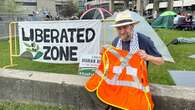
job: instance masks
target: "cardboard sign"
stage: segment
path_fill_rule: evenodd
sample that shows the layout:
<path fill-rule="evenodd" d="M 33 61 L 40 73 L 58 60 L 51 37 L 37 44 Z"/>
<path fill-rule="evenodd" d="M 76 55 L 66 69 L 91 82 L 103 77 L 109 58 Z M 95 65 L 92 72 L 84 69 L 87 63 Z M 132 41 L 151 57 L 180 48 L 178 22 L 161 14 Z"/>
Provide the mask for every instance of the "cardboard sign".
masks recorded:
<path fill-rule="evenodd" d="M 90 76 L 95 72 L 98 67 L 100 63 L 100 55 L 93 55 L 87 54 L 83 54 L 83 56 L 82 54 L 80 58 L 79 69 L 79 74 L 82 75 L 86 76 Z"/>

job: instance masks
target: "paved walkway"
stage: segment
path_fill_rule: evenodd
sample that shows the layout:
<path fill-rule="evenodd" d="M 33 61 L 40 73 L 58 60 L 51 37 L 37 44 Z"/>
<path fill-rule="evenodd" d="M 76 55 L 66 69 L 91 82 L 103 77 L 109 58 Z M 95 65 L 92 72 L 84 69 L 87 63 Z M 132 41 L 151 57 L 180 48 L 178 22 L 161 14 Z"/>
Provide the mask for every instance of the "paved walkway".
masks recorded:
<path fill-rule="evenodd" d="M 169 72 L 177 86 L 180 86 L 193 87 L 195 88 L 195 71 L 182 71 L 170 70 Z"/>
<path fill-rule="evenodd" d="M 195 54 L 191 55 L 188 57 L 192 58 L 195 58 Z"/>

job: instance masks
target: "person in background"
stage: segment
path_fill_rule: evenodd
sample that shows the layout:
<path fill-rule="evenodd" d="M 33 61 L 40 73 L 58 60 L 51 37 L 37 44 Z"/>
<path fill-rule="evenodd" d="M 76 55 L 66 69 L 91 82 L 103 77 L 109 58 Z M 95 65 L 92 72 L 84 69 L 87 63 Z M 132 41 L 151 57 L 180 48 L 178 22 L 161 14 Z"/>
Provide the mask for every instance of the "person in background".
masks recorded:
<path fill-rule="evenodd" d="M 178 13 L 174 18 L 173 23 L 175 28 L 177 28 L 177 26 L 181 23 L 183 22 L 179 22 L 180 18 L 182 17 L 181 14 L 182 13 Z"/>
<path fill-rule="evenodd" d="M 153 15 L 153 19 L 155 19 L 159 16 L 158 15 L 157 11 L 154 11 L 152 15 Z"/>
<path fill-rule="evenodd" d="M 191 14 L 189 12 L 187 15 L 186 13 L 185 19 L 185 23 L 184 21 L 185 25 L 185 29 L 188 30 L 192 30 L 192 22 L 193 24 L 192 20 L 193 18 Z"/>

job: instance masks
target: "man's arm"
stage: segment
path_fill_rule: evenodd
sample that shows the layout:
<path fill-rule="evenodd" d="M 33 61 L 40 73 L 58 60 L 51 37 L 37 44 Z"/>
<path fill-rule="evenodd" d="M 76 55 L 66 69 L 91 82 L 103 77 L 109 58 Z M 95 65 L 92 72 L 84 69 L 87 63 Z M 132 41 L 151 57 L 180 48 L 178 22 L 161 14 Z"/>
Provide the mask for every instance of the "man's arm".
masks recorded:
<path fill-rule="evenodd" d="M 154 64 L 159 65 L 164 64 L 164 61 L 162 57 L 158 57 L 147 54 L 145 51 L 140 49 L 139 51 L 138 49 L 138 52 L 141 57 L 142 58 L 146 61 L 148 61 Z"/>
<path fill-rule="evenodd" d="M 140 46 L 140 50 L 138 50 L 138 52 L 140 55 L 144 60 L 152 63 L 158 65 L 164 64 L 164 61 L 161 54 L 160 54 L 154 45 L 153 41 L 148 37 L 142 34 L 138 33 L 139 44 Z"/>

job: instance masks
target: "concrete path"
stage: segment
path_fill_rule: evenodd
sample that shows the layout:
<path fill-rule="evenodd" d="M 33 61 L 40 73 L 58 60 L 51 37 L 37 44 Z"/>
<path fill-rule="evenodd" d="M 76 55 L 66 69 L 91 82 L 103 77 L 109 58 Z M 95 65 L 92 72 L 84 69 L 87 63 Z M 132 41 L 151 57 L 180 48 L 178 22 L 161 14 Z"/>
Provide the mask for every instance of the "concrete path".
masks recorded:
<path fill-rule="evenodd" d="M 169 72 L 177 86 L 194 87 L 195 89 L 195 71 L 182 71 L 170 70 Z"/>
<path fill-rule="evenodd" d="M 189 56 L 190 58 L 194 58 L 195 60 L 195 54 Z"/>

